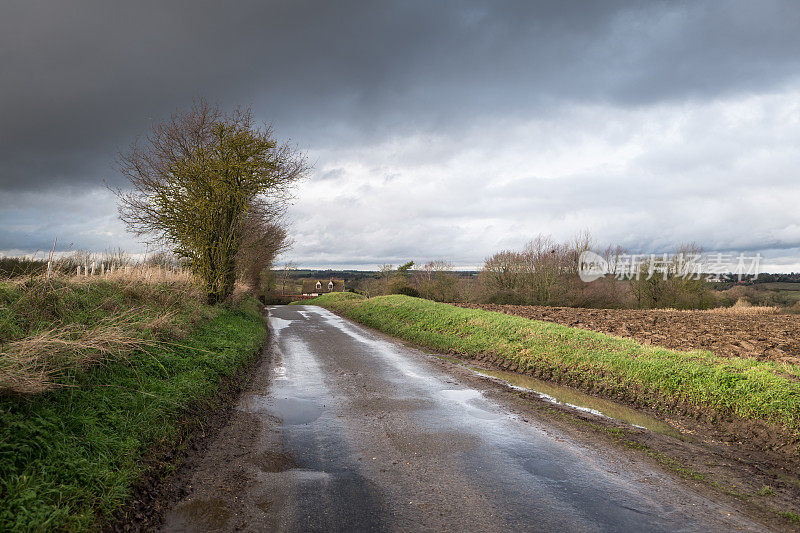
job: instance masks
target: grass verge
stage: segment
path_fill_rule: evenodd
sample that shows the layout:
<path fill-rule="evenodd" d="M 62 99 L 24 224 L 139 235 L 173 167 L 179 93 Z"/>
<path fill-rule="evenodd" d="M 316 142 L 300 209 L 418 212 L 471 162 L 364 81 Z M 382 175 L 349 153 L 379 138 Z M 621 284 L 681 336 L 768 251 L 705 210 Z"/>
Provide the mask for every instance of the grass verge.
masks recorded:
<path fill-rule="evenodd" d="M 642 345 L 633 340 L 489 311 L 470 309 L 399 295 L 377 297 L 369 299 L 351 293 L 331 293 L 302 303 L 323 306 L 368 326 L 441 352 L 450 352 L 469 357 L 491 356 L 500 359 L 514 370 L 534 373 L 539 376 L 636 403 L 645 404 L 665 412 L 690 407 L 716 415 L 736 417 L 743 420 L 765 422 L 780 429 L 796 443 L 800 432 L 800 366 L 743 358 L 723 358 L 706 351 L 684 352 Z"/>
<path fill-rule="evenodd" d="M 103 282 L 78 284 L 58 282 L 47 290 L 34 285 L 0 283 L 0 383 L 6 384 L 0 402 L 0 531 L 89 530 L 106 521 L 130 496 L 131 487 L 140 479 L 146 468 L 141 459 L 151 449 L 166 445 L 176 439 L 182 417 L 193 402 L 213 397 L 221 380 L 252 359 L 267 334 L 256 300 L 246 299 L 234 306 L 209 308 L 188 297 L 184 287 Z M 47 351 L 66 344 L 57 339 L 69 341 L 56 358 Z M 45 336 L 47 343 L 30 341 Z"/>

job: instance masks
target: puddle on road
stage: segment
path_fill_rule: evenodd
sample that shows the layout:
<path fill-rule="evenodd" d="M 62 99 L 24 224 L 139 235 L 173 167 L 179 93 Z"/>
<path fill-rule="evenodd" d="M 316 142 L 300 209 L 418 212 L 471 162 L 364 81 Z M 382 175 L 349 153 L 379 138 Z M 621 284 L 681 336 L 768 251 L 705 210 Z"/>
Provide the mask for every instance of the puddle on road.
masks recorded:
<path fill-rule="evenodd" d="M 188 523 L 190 525 L 201 525 L 205 528 L 222 528 L 227 522 L 231 515 L 227 505 L 223 500 L 215 497 L 205 500 L 197 500 L 186 503 L 178 507 L 178 511 Z"/>
<path fill-rule="evenodd" d="M 464 407 L 468 415 L 485 420 L 497 420 L 502 416 L 473 405 L 473 401 L 481 398 L 482 394 L 478 391 L 473 389 L 446 389 L 441 391 L 442 396 L 448 399 L 456 401 Z"/>
<path fill-rule="evenodd" d="M 286 372 L 286 368 L 283 365 L 277 364 L 273 367 L 274 380 L 281 380 L 285 381 L 289 379 Z"/>
<path fill-rule="evenodd" d="M 548 460 L 543 460 L 537 457 L 526 461 L 523 464 L 523 468 L 534 476 L 549 479 L 556 481 L 563 481 L 569 479 L 570 476 L 563 466 L 554 461 Z"/>
<path fill-rule="evenodd" d="M 474 389 L 445 389 L 440 392 L 444 397 L 462 403 L 466 404 L 467 402 L 481 397 L 481 393 Z"/>
<path fill-rule="evenodd" d="M 309 399 L 291 398 L 277 398 L 273 400 L 271 408 L 269 410 L 272 414 L 282 419 L 284 425 L 299 425 L 311 423 L 316 420 L 322 415 L 323 408 Z"/>
<path fill-rule="evenodd" d="M 248 396 L 243 400 L 241 409 L 247 412 L 266 412 L 282 420 L 283 425 L 299 425 L 308 424 L 318 419 L 323 414 L 323 407 L 317 403 L 309 399 L 294 397 L 276 398 L 254 394 Z"/>
<path fill-rule="evenodd" d="M 276 334 L 279 334 L 282 330 L 291 325 L 292 320 L 289 320 L 273 316 L 269 316 L 269 322 Z"/>
<path fill-rule="evenodd" d="M 586 412 L 624 422 L 636 427 L 644 428 L 658 433 L 680 438 L 680 432 L 668 424 L 648 415 L 612 401 L 594 397 L 571 388 L 544 381 L 522 374 L 498 370 L 493 370 L 472 366 L 467 366 L 474 372 L 501 380 L 515 388 L 529 390 L 536 393 L 543 399 L 552 403 L 568 406 Z"/>

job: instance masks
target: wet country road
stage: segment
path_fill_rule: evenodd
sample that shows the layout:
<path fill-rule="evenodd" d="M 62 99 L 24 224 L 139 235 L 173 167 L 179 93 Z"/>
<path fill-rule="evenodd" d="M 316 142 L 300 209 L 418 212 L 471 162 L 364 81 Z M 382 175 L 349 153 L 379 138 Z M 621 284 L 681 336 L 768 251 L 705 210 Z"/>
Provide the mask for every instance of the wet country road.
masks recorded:
<path fill-rule="evenodd" d="M 273 354 L 242 398 L 229 426 L 221 432 L 192 476 L 189 494 L 167 513 L 164 530 L 401 531 L 720 531 L 760 529 L 735 511 L 692 492 L 661 471 L 616 452 L 575 442 L 536 421 L 524 421 L 501 403 L 490 399 L 476 386 L 446 372 L 427 355 L 314 306 L 278 306 L 269 309 Z"/>

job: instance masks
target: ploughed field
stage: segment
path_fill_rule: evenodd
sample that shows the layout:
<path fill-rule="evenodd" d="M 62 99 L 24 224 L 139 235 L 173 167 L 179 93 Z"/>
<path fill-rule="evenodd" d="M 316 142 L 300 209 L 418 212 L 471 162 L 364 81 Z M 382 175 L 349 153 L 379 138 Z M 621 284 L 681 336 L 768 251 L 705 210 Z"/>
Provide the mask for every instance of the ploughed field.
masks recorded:
<path fill-rule="evenodd" d="M 552 322 L 568 326 L 635 339 L 640 342 L 683 351 L 695 349 L 709 350 L 718 355 L 733 357 L 750 357 L 800 364 L 800 315 L 776 312 L 769 308 L 745 308 L 741 310 L 726 309 L 702 311 L 596 309 L 555 307 L 484 304 L 454 304 L 462 307 L 500 312 L 532 319 Z"/>

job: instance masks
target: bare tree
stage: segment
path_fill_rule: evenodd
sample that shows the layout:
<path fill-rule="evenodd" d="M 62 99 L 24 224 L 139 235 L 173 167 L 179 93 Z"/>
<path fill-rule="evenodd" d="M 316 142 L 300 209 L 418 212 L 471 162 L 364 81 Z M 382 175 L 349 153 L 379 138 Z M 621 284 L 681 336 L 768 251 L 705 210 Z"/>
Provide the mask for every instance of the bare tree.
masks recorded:
<path fill-rule="evenodd" d="M 515 291 L 520 286 L 522 279 L 523 257 L 519 252 L 508 250 L 503 250 L 493 255 L 485 260 L 484 265 L 481 271 L 486 286 L 490 291 L 508 292 Z"/>
<path fill-rule="evenodd" d="M 137 142 L 119 160 L 120 171 L 128 178 L 132 187 L 130 191 L 118 190 L 120 217 L 134 234 L 154 243 L 165 244 L 178 256 L 186 260 L 190 269 L 202 283 L 210 304 L 224 300 L 232 293 L 236 272 L 236 258 L 242 243 L 248 212 L 255 206 L 266 221 L 275 220 L 284 207 L 292 185 L 308 171 L 305 157 L 288 144 L 277 142 L 270 126 L 257 126 L 249 109 L 239 109 L 229 114 L 201 100 L 194 103 L 189 111 L 175 114 L 167 121 L 155 125 L 141 143 Z"/>
<path fill-rule="evenodd" d="M 622 259 L 628 252 L 620 245 L 608 245 L 602 255 L 607 262 L 608 266 L 608 274 L 613 278 L 618 277 L 625 265 L 622 264 Z"/>
<path fill-rule="evenodd" d="M 642 261 L 639 267 L 638 276 L 633 276 L 629 281 L 631 291 L 635 298 L 639 307 L 672 307 L 686 309 L 711 307 L 715 302 L 707 283 L 699 269 L 700 265 L 697 261 L 702 253 L 702 248 L 693 243 L 679 245 L 672 254 L 652 255 Z"/>
<path fill-rule="evenodd" d="M 589 229 L 584 229 L 575 234 L 571 241 L 572 250 L 571 251 L 573 255 L 570 262 L 568 271 L 571 273 L 577 273 L 580 256 L 583 252 L 590 251 L 594 245 L 594 240 Z"/>
<path fill-rule="evenodd" d="M 291 284 L 291 271 L 297 269 L 297 266 L 295 262 L 290 261 L 283 264 L 283 266 L 279 272 L 278 279 L 281 286 L 281 294 L 287 294 L 287 284 Z"/>
<path fill-rule="evenodd" d="M 422 297 L 439 301 L 443 301 L 452 302 L 457 300 L 458 294 L 457 285 L 458 279 L 453 273 L 453 265 L 449 261 L 442 259 L 426 262 L 419 270 L 415 272 L 416 285 Z"/>
<path fill-rule="evenodd" d="M 290 247 L 291 243 L 285 228 L 255 207 L 251 208 L 243 219 L 242 241 L 237 254 L 236 261 L 239 278 L 247 284 L 256 293 L 260 292 L 264 272 L 272 268 L 275 258 Z"/>
<path fill-rule="evenodd" d="M 547 236 L 540 234 L 527 244 L 522 254 L 524 287 L 532 303 L 539 305 L 550 305 L 556 295 L 564 291 L 562 280 L 563 275 L 569 271 L 569 265 L 571 258 L 567 245 L 556 243 L 551 236 Z"/>

